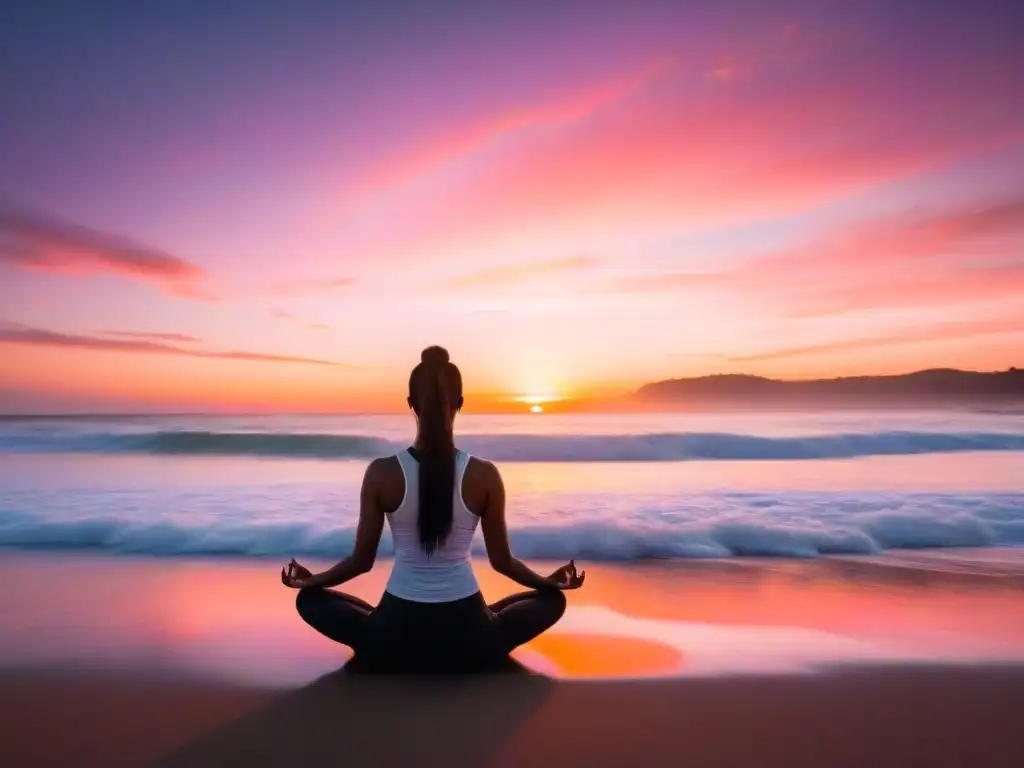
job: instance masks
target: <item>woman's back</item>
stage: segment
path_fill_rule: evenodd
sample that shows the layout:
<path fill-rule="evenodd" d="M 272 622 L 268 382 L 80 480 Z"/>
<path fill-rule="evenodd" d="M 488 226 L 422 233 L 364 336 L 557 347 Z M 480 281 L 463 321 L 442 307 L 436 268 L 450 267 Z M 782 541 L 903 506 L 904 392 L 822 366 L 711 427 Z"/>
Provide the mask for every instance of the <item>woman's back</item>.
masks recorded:
<path fill-rule="evenodd" d="M 410 450 L 395 455 L 404 476 L 405 490 L 401 504 L 386 516 L 391 529 L 394 546 L 394 564 L 386 589 L 391 595 L 414 602 L 437 603 L 458 600 L 475 594 L 479 589 L 472 567 L 470 554 L 473 537 L 480 519 L 467 507 L 462 494 L 463 479 L 471 457 L 465 451 L 458 451 L 455 456 L 451 528 L 445 539 L 429 556 L 421 543 L 418 526 L 419 510 L 419 462 Z"/>
<path fill-rule="evenodd" d="M 369 669 L 384 671 L 478 671 L 489 667 L 557 622 L 567 606 L 563 590 L 581 587 L 585 573 L 577 575 L 573 561 L 543 577 L 511 554 L 505 516 L 505 488 L 498 469 L 490 462 L 475 460 L 455 447 L 454 420 L 463 405 L 461 374 L 442 347 L 429 347 L 410 375 L 408 402 L 418 421 L 415 447 L 391 457 L 373 460 L 367 468 L 360 494 L 360 514 L 352 553 L 327 571 L 315 575 L 293 560 L 281 573 L 283 584 L 300 589 L 296 602 L 301 618 L 326 636 L 353 648 Z M 395 561 L 384 594 L 376 607 L 354 596 L 329 589 L 371 569 L 386 519 L 392 531 Z M 479 589 L 469 556 L 477 525 L 481 526 L 488 560 L 497 572 L 530 589 L 487 605 Z"/>

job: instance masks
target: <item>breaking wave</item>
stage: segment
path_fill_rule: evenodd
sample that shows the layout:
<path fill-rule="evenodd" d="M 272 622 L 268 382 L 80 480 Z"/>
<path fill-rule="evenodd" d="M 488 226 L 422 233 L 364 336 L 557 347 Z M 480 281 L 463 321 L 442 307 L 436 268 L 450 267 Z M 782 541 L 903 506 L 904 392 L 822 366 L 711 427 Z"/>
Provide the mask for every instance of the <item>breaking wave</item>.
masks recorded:
<path fill-rule="evenodd" d="M 853 494 L 791 492 L 772 494 L 713 493 L 645 506 L 634 498 L 603 503 L 584 497 L 544 503 L 539 509 L 526 506 L 509 527 L 513 548 L 521 557 L 612 561 L 750 556 L 810 558 L 840 554 L 872 554 L 903 549 L 1024 545 L 1024 494 Z M 282 489 L 281 496 L 265 500 L 258 512 L 244 500 L 212 496 L 205 502 L 191 496 L 146 499 L 144 515 L 136 507 L 138 500 L 125 500 L 121 509 L 110 495 L 79 495 L 72 506 L 44 511 L 45 496 L 23 497 L 0 515 L 0 547 L 64 549 L 174 556 L 179 555 L 300 556 L 336 558 L 352 550 L 355 528 L 355 500 L 333 496 L 302 502 L 304 521 L 289 520 L 295 501 L 289 489 Z M 392 553 L 390 536 L 386 531 L 379 550 L 385 555 Z M 478 534 L 473 553 L 485 554 Z"/>
<path fill-rule="evenodd" d="M 619 435 L 468 435 L 460 437 L 460 445 L 471 453 L 502 462 L 638 462 L 761 460 L 802 460 L 981 451 L 1024 451 L 1024 434 L 1005 432 L 958 432 L 882 431 L 776 437 L 723 433 L 675 433 Z M 282 457 L 322 459 L 366 459 L 395 452 L 406 444 L 365 435 L 269 432 L 159 431 L 133 434 L 119 433 L 69 434 L 51 433 L 10 434 L 0 437 L 0 452 L 17 453 L 139 453 L 159 455 L 204 455 Z"/>

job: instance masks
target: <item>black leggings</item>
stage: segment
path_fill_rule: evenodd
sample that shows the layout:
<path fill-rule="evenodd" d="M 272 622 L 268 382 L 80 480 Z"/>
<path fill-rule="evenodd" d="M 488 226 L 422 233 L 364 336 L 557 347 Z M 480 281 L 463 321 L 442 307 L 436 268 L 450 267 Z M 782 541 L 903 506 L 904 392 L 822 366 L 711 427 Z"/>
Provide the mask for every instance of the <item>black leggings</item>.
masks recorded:
<path fill-rule="evenodd" d="M 350 594 L 320 588 L 301 589 L 296 600 L 299 615 L 312 627 L 327 637 L 352 648 L 362 667 L 384 671 L 478 671 L 501 663 L 513 649 L 533 639 L 554 625 L 563 616 L 567 599 L 561 591 L 532 591 L 512 595 L 488 606 L 480 593 L 456 601 L 441 603 L 423 603 L 408 601 L 385 592 L 377 608 Z"/>

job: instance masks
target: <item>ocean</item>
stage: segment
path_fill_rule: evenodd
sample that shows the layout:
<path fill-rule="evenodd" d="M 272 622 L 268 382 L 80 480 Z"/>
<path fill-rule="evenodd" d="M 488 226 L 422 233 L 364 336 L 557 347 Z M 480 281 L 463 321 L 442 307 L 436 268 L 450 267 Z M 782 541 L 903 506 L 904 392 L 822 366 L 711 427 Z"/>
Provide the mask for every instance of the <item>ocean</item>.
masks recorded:
<path fill-rule="evenodd" d="M 627 562 L 647 560 L 744 557 L 813 558 L 828 555 L 869 555 L 903 549 L 1024 546 L 1024 414 L 957 412 L 828 412 L 796 413 L 462 416 L 457 425 L 459 447 L 498 463 L 505 477 L 512 546 L 521 558 Z M 351 549 L 358 511 L 358 489 L 367 460 L 407 447 L 415 431 L 411 417 L 397 416 L 242 416 L 3 417 L 0 421 L 0 548 L 166 556 L 341 557 Z M 392 551 L 386 531 L 380 553 Z M 478 537 L 475 554 L 485 551 Z"/>

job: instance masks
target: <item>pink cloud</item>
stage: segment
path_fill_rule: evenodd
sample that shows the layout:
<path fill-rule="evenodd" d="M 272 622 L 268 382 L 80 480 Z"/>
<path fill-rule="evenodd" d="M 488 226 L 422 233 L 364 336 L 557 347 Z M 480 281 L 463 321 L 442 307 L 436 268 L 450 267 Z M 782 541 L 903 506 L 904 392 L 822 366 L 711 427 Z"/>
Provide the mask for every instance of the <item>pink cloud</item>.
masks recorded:
<path fill-rule="evenodd" d="M 671 293 L 688 289 L 699 289 L 719 285 L 725 282 L 724 274 L 715 273 L 656 272 L 618 276 L 606 279 L 601 285 L 603 289 L 615 293 Z"/>
<path fill-rule="evenodd" d="M 298 296 L 312 294 L 329 293 L 350 288 L 356 284 L 356 279 L 347 277 L 330 278 L 298 280 L 281 283 L 273 287 L 270 291 L 273 295 L 284 297 Z"/>
<path fill-rule="evenodd" d="M 793 317 L 821 317 L 874 309 L 934 306 L 1012 298 L 1024 294 L 1024 264 L 1004 267 L 966 267 L 945 272 L 927 273 L 918 276 L 908 275 L 879 276 L 860 280 L 855 274 L 850 276 L 846 285 L 837 284 L 826 290 L 820 290 L 816 296 L 805 299 L 805 307 L 788 313 Z"/>
<path fill-rule="evenodd" d="M 400 187 L 469 156 L 508 136 L 535 128 L 552 128 L 575 123 L 624 98 L 670 70 L 674 63 L 672 57 L 660 57 L 646 63 L 635 70 L 593 85 L 578 92 L 566 94 L 550 102 L 531 105 L 498 114 L 477 124 L 458 128 L 448 137 L 418 149 L 408 156 L 396 159 L 377 169 L 366 179 L 355 182 L 347 196 L 352 201 L 390 189 Z"/>
<path fill-rule="evenodd" d="M 114 339 L 96 336 L 69 334 L 15 324 L 0 325 L 0 344 L 64 348 L 132 353 L 170 355 L 209 359 L 217 359 L 343 367 L 349 367 L 343 363 L 323 359 L 300 357 L 239 350 L 215 351 L 181 347 L 155 339 Z"/>
<path fill-rule="evenodd" d="M 323 330 L 321 331 L 331 330 L 330 326 L 324 323 L 308 321 L 298 317 L 288 312 L 278 310 L 271 313 L 273 318 L 290 323 L 293 323 L 306 328 L 314 330 Z"/>
<path fill-rule="evenodd" d="M 431 170 L 460 162 L 458 175 L 437 174 L 429 178 L 413 170 L 401 178 L 421 181 L 388 199 L 387 215 L 369 219 L 350 247 L 374 251 L 375 255 L 409 258 L 475 250 L 531 232 L 556 232 L 568 239 L 579 232 L 600 243 L 627 232 L 675 232 L 696 226 L 792 213 L 1021 140 L 1024 116 L 1006 105 L 1005 93 L 994 94 L 992 67 L 969 61 L 954 83 L 933 82 L 914 91 L 914 81 L 871 62 L 860 68 L 809 61 L 799 67 L 768 49 L 750 69 L 752 76 L 735 79 L 726 87 L 708 81 L 705 68 L 668 67 L 636 88 L 614 90 L 617 98 L 594 101 L 601 109 L 564 112 L 588 117 L 567 122 L 493 120 L 493 125 L 530 125 L 534 130 L 506 134 L 499 151 L 468 157 L 464 150 L 429 153 Z M 467 129 L 454 131 L 451 146 L 477 147 L 460 136 L 492 134 Z M 778 46 L 792 46 L 783 34 Z"/>
<path fill-rule="evenodd" d="M 1014 198 L 931 215 L 899 216 L 846 227 L 821 240 L 791 250 L 754 257 L 717 273 L 653 273 L 625 276 L 607 281 L 602 287 L 613 292 L 646 293 L 670 293 L 683 290 L 730 292 L 783 305 L 790 317 L 815 317 L 874 309 L 939 305 L 1024 296 L 1024 200 Z"/>
<path fill-rule="evenodd" d="M 23 268 L 68 273 L 111 273 L 154 284 L 170 295 L 197 300 L 209 300 L 214 297 L 204 285 L 208 276 L 198 265 L 168 253 L 132 242 L 126 238 L 44 216 L 0 209 L 0 263 L 6 263 Z"/>
<path fill-rule="evenodd" d="M 835 314 L 875 308 L 950 304 L 1007 297 L 1024 291 L 1024 263 L 1020 249 L 1024 243 L 1024 199 L 1011 199 L 988 205 L 924 216 L 904 216 L 838 231 L 831 239 L 801 249 L 757 259 L 737 269 L 732 277 L 754 290 L 772 289 L 797 299 L 802 306 L 792 313 L 801 316 Z"/>

